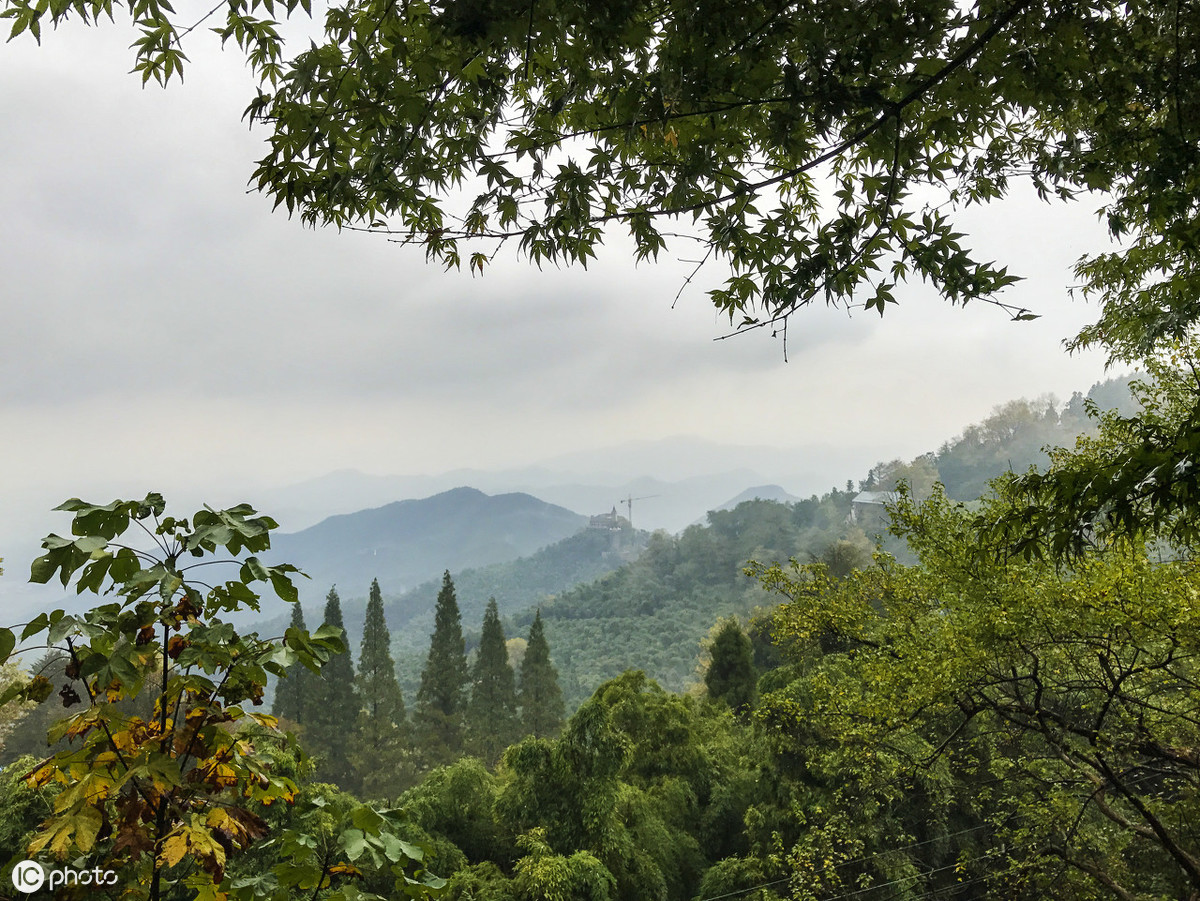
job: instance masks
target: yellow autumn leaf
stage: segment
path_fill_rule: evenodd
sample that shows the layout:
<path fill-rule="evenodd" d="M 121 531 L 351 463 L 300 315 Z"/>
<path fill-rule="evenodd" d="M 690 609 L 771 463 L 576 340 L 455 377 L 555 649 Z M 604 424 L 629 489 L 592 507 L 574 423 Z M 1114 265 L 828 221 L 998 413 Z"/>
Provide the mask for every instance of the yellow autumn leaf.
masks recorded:
<path fill-rule="evenodd" d="M 226 860 L 225 850 L 214 838 L 208 829 L 201 826 L 189 830 L 189 842 L 192 855 L 201 859 L 211 859 L 220 867 L 224 867 Z M 197 819 L 193 817 L 193 825 L 197 823 Z"/>
<path fill-rule="evenodd" d="M 65 857 L 71 845 L 71 834 L 73 830 L 73 826 L 69 823 L 64 823 L 54 835 L 49 845 L 50 851 L 60 859 Z"/>
<path fill-rule="evenodd" d="M 50 828 L 41 832 L 32 840 L 27 849 L 27 855 L 32 858 L 49 845 L 51 841 L 57 834 L 58 830 Z"/>
<path fill-rule="evenodd" d="M 228 901 L 228 893 L 219 890 L 217 885 L 215 885 L 210 881 L 205 881 L 195 886 L 188 886 L 196 889 L 196 893 L 194 901 Z"/>
<path fill-rule="evenodd" d="M 26 777 L 27 784 L 32 788 L 39 788 L 45 786 L 56 776 L 57 769 L 52 763 L 47 763 L 37 768 Z"/>
<path fill-rule="evenodd" d="M 179 863 L 188 852 L 189 844 L 186 832 L 180 831 L 168 836 L 164 842 L 159 857 L 168 867 L 173 867 Z"/>
<path fill-rule="evenodd" d="M 75 843 L 81 852 L 86 853 L 90 851 L 94 845 L 97 836 L 103 824 L 103 818 L 101 812 L 95 807 L 84 807 L 77 815 L 75 821 Z"/>

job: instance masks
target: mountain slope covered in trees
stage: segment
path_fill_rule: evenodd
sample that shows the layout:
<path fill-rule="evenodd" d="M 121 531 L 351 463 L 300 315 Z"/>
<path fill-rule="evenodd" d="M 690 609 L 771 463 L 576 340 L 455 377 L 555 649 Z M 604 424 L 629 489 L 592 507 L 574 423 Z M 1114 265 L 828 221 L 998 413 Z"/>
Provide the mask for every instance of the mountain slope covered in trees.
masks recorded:
<path fill-rule="evenodd" d="M 271 558 L 292 562 L 312 578 L 300 586 L 302 598 L 313 604 L 335 583 L 347 598 L 365 597 L 371 579 L 378 578 L 385 592 L 398 592 L 438 576 L 445 569 L 459 570 L 513 560 L 573 534 L 587 524 L 587 517 L 522 493 L 488 495 L 474 488 L 461 487 L 426 498 L 401 501 L 328 519 L 300 532 L 282 535 L 273 542 Z"/>
<path fill-rule="evenodd" d="M 819 559 L 836 551 L 843 543 L 853 550 L 854 562 L 867 562 L 872 544 L 863 531 L 846 522 L 854 492 L 833 490 L 822 498 L 811 498 L 793 505 L 761 500 L 743 502 L 733 510 L 709 512 L 707 525 L 690 527 L 677 537 L 655 532 L 643 554 L 635 561 L 602 578 L 567 591 L 540 607 L 569 709 L 573 709 L 602 682 L 630 668 L 643 670 L 669 690 L 682 691 L 695 680 L 700 641 L 719 617 L 735 614 L 744 617 L 766 600 L 758 586 L 742 573 L 749 560 Z M 514 618 L 514 631 L 524 630 L 533 617 L 533 610 Z"/>
<path fill-rule="evenodd" d="M 539 604 L 546 598 L 601 577 L 638 557 L 650 537 L 648 533 L 625 528 L 611 529 L 584 529 L 516 560 L 453 572 L 463 615 L 470 623 L 481 618 L 489 598 L 495 598 L 501 611 L 512 611 Z M 410 635 L 399 640 L 399 646 L 416 648 L 423 645 L 423 633 L 432 627 L 432 611 L 441 582 L 432 579 L 386 601 L 389 622 L 410 625 Z"/>
<path fill-rule="evenodd" d="M 742 572 L 748 562 L 823 561 L 839 572 L 866 563 L 877 539 L 890 551 L 907 560 L 904 543 L 887 536 L 882 518 L 850 521 L 852 503 L 859 490 L 892 490 L 900 478 L 906 480 L 919 498 L 928 495 L 935 481 L 945 483 L 949 497 L 966 501 L 980 497 L 991 478 L 1046 462 L 1045 447 L 1072 443 L 1075 436 L 1092 428 L 1085 405 L 1131 412 L 1128 376 L 1099 383 L 1061 405 L 1048 398 L 1012 401 L 931 452 L 909 461 L 895 460 L 877 465 L 857 484 L 789 504 L 763 500 L 746 501 L 733 509 L 710 512 L 705 523 L 692 526 L 677 535 L 584 529 L 527 556 L 489 566 L 453 571 L 470 647 L 478 640 L 477 628 L 488 600 L 494 596 L 511 636 L 526 633 L 538 608 L 542 609 L 568 708 L 573 709 L 601 683 L 630 667 L 641 668 L 668 689 L 680 691 L 697 682 L 700 643 L 716 619 L 730 615 L 748 617 L 766 598 Z M 381 578 L 389 622 L 393 624 L 397 675 L 406 693 L 415 691 L 433 623 L 432 613 L 441 582 L 435 578 L 399 595 Z M 364 606 L 357 589 L 342 583 L 346 623 L 352 643 L 360 636 Z"/>
<path fill-rule="evenodd" d="M 852 503 L 858 492 L 849 486 L 790 504 L 764 500 L 745 501 L 731 510 L 710 511 L 705 524 L 691 526 L 676 537 L 656 532 L 640 558 L 593 582 L 577 586 L 540 606 L 570 710 L 591 694 L 600 683 L 630 668 L 642 669 L 670 691 L 683 691 L 696 682 L 700 644 L 717 618 L 730 615 L 746 617 L 768 601 L 757 584 L 742 573 L 748 562 L 822 561 L 838 574 L 868 563 L 876 541 L 903 559 L 911 559 L 902 541 L 887 535 L 884 519 L 851 521 Z M 1128 413 L 1134 409 L 1127 376 L 1100 383 L 1060 405 L 1050 398 L 1009 402 L 938 449 L 912 460 L 878 464 L 858 485 L 858 490 L 891 490 L 904 478 L 918 496 L 927 496 L 935 482 L 943 482 L 951 498 L 974 501 L 987 491 L 987 482 L 1008 471 L 1020 472 L 1049 460 L 1042 448 L 1072 444 L 1077 435 L 1095 429 L 1086 412 L 1087 403 Z M 513 618 L 514 629 L 526 629 L 534 616 L 531 610 Z"/>

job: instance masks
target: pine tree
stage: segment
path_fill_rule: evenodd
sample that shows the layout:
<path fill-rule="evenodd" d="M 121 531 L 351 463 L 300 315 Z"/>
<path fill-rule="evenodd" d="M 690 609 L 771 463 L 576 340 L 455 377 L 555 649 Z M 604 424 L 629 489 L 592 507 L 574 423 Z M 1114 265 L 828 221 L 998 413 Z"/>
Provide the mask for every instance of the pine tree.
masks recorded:
<path fill-rule="evenodd" d="M 757 685 L 757 673 L 754 666 L 752 643 L 737 621 L 732 617 L 722 621 L 710 647 L 711 662 L 705 674 L 705 683 L 710 698 L 725 701 L 734 711 L 743 712 L 753 704 Z"/>
<path fill-rule="evenodd" d="M 556 736 L 564 722 L 565 710 L 557 672 L 550 659 L 549 646 L 545 636 L 539 609 L 530 630 L 528 643 L 521 667 L 520 699 L 522 723 L 525 733 L 541 738 Z"/>
<path fill-rule="evenodd" d="M 316 700 L 315 695 L 318 685 L 314 674 L 302 664 L 296 663 L 287 668 L 285 677 L 277 682 L 272 710 L 273 715 L 287 721 L 287 725 L 303 726 L 311 713 Z M 295 628 L 307 632 L 301 604 L 294 603 L 289 628 Z"/>
<path fill-rule="evenodd" d="M 358 717 L 359 707 L 352 661 L 348 649 L 345 653 L 334 656 L 323 666 L 317 685 L 315 706 L 308 716 L 309 724 L 306 732 L 309 750 L 318 758 L 316 777 L 320 780 L 334 783 L 349 791 L 357 791 L 357 777 L 347 755 L 348 749 Z M 328 592 L 323 625 L 336 627 L 344 632 L 344 625 L 339 596 L 334 587 Z"/>
<path fill-rule="evenodd" d="M 495 764 L 504 750 L 519 737 L 515 676 L 508 658 L 508 651 L 495 597 L 489 600 L 485 614 L 479 648 L 472 674 L 471 694 L 466 716 L 469 748 L 490 766 Z"/>
<path fill-rule="evenodd" d="M 382 596 L 377 579 L 371 585 L 363 633 L 357 679 L 360 707 L 350 758 L 360 778 L 363 797 L 373 799 L 391 799 L 413 783 L 411 742 L 402 692 L 396 680 L 394 662 L 390 652 L 390 634 L 385 619 Z"/>
<path fill-rule="evenodd" d="M 451 761 L 461 753 L 463 745 L 462 724 L 465 705 L 468 670 L 460 617 L 453 582 L 447 570 L 436 601 L 435 624 L 428 658 L 422 673 L 416 701 L 414 723 L 419 751 L 430 765 L 439 765 Z"/>

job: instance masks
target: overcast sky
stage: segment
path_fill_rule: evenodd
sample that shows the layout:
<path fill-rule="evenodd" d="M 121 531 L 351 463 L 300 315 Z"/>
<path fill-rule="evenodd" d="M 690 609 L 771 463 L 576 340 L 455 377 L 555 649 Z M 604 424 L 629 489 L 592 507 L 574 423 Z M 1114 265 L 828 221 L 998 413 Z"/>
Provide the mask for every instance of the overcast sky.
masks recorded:
<path fill-rule="evenodd" d="M 727 328 L 706 300 L 703 280 L 672 304 L 688 265 L 634 266 L 617 244 L 591 270 L 541 271 L 510 258 L 479 279 L 425 265 L 422 255 L 370 236 L 305 229 L 245 187 L 262 139 L 239 121 L 252 89 L 235 52 L 222 56 L 200 40 L 187 48 L 194 61 L 183 85 L 143 89 L 132 74 L 128 32 L 111 26 L 47 34 L 41 48 L 24 38 L 0 47 L 0 303 L 0 555 L 15 563 L 11 549 L 61 523 L 41 512 L 68 496 L 134 495 L 153 488 L 197 499 L 293 482 L 345 467 L 377 473 L 432 473 L 459 467 L 500 468 L 631 439 L 691 435 L 734 444 L 867 446 L 890 458 L 930 450 L 1007 399 L 1053 392 L 1063 398 L 1105 376 L 1099 355 L 1067 356 L 1060 343 L 1096 312 L 1066 296 L 1071 262 L 1105 243 L 1090 206 L 1049 207 L 1025 198 L 969 216 L 978 244 L 1028 278 L 1004 297 L 1044 315 L 1032 323 L 1011 323 L 993 306 L 950 308 L 917 284 L 887 317 L 814 308 L 793 318 L 786 364 L 779 343 L 763 333 L 714 342 Z"/>

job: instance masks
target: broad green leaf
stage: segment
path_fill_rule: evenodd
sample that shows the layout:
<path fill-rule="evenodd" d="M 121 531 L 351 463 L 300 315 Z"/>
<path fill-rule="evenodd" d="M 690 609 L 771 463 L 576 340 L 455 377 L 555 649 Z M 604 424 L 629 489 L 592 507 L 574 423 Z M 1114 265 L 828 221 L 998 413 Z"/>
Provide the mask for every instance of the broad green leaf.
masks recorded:
<path fill-rule="evenodd" d="M 378 835 L 386 825 L 386 821 L 379 813 L 369 806 L 364 805 L 358 807 L 352 812 L 351 820 L 355 827 L 370 835 Z"/>
<path fill-rule="evenodd" d="M 22 631 L 21 636 L 22 641 L 48 628 L 50 623 L 50 618 L 48 613 L 44 612 L 38 614 L 34 619 L 27 623 Z"/>
<path fill-rule="evenodd" d="M 357 828 L 351 828 L 342 831 L 337 842 L 351 861 L 356 861 L 367 849 L 367 839 L 362 830 Z"/>

